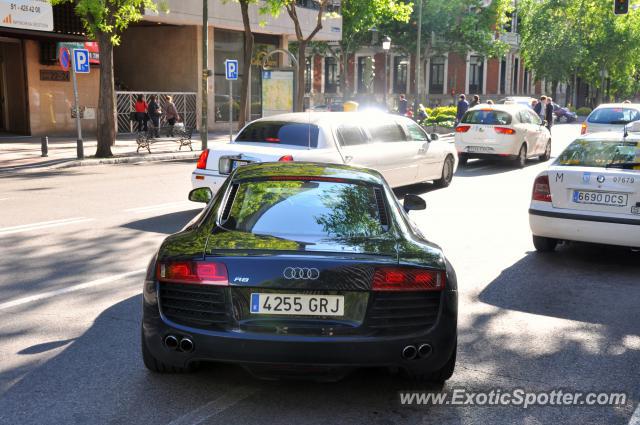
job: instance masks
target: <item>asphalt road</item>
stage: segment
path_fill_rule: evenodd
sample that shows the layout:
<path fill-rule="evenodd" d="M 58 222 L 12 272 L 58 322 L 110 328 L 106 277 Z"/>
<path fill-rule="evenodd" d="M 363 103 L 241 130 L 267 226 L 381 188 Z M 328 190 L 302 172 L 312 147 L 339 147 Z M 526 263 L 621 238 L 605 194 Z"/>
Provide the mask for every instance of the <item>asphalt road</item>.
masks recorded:
<path fill-rule="evenodd" d="M 142 366 L 139 343 L 142 271 L 162 239 L 183 226 L 199 212 L 199 205 L 185 201 L 193 163 L 177 162 L 73 168 L 50 173 L 0 175 L 0 408 L 0 423 L 153 423 L 160 424 L 235 423 L 388 424 L 545 424 L 550 423 L 629 424 L 640 399 L 640 254 L 622 249 L 575 244 L 563 246 L 555 254 L 535 254 L 529 233 L 527 211 L 533 177 L 547 165 L 533 161 L 524 170 L 515 170 L 505 163 L 473 162 L 458 172 L 450 188 L 434 191 L 429 183 L 400 189 L 397 196 L 410 192 L 424 196 L 429 208 L 411 215 L 427 236 L 442 246 L 458 272 L 460 293 L 458 369 L 443 390 L 464 389 L 470 392 L 523 389 L 529 393 L 562 389 L 573 392 L 625 392 L 629 398 L 624 406 L 537 406 L 526 408 L 511 406 L 404 406 L 399 403 L 399 391 L 408 389 L 436 393 L 441 389 L 412 383 L 380 370 L 358 371 L 339 383 L 318 383 L 306 381 L 259 381 L 233 365 L 210 365 L 194 375 L 154 375 Z M 554 127 L 554 156 L 579 132 L 575 124 Z"/>

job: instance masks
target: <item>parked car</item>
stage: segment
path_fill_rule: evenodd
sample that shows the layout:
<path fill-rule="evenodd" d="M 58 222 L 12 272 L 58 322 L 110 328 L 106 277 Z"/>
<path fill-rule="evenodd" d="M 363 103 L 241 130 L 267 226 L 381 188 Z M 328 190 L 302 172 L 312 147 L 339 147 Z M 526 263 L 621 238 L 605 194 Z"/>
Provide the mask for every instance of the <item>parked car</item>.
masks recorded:
<path fill-rule="evenodd" d="M 533 242 L 537 251 L 553 251 L 559 241 L 578 241 L 640 248 L 640 120 L 632 128 L 639 133 L 629 133 L 626 138 L 623 131 L 617 132 L 596 133 L 583 136 L 571 143 L 546 171 L 539 174 L 535 179 L 529 213 Z"/>
<path fill-rule="evenodd" d="M 402 186 L 431 180 L 441 187 L 447 187 L 451 182 L 458 163 L 458 158 L 453 144 L 442 139 L 432 140 L 420 126 L 409 118 L 389 114 L 377 113 L 342 112 L 338 113 L 291 113 L 261 119 L 251 122 L 241 130 L 233 142 L 203 151 L 192 175 L 193 187 L 209 187 L 215 193 L 230 173 L 239 166 L 257 162 L 284 161 L 306 161 L 345 164 L 375 169 L 381 173 L 392 187 Z"/>
<path fill-rule="evenodd" d="M 439 247 L 426 239 L 410 222 L 406 211 L 426 208 L 424 200 L 416 195 L 407 195 L 402 207 L 387 183 L 377 171 L 340 165 L 297 162 L 251 164 L 234 170 L 214 198 L 209 188 L 193 189 L 189 199 L 209 203 L 198 219 L 182 231 L 166 238 L 149 266 L 143 292 L 142 355 L 145 366 L 154 372 L 182 372 L 194 368 L 199 362 L 210 361 L 240 364 L 256 375 L 266 377 L 280 374 L 337 379 L 353 368 L 387 367 L 404 369 L 415 378 L 441 383 L 453 375 L 456 360 L 457 330 L 457 285 L 455 272 Z"/>
<path fill-rule="evenodd" d="M 317 112 L 341 112 L 344 110 L 344 106 L 343 102 L 332 102 L 334 103 L 316 105 L 310 108 L 312 111 Z"/>
<path fill-rule="evenodd" d="M 588 116 L 581 126 L 581 135 L 592 133 L 607 131 L 622 132 L 625 126 L 629 123 L 635 121 L 640 120 L 640 104 L 630 104 L 618 103 L 616 104 L 603 104 L 594 109 Z"/>
<path fill-rule="evenodd" d="M 554 121 L 557 121 L 558 123 L 563 122 L 569 123 L 573 122 L 577 120 L 577 114 L 571 111 L 566 107 L 562 107 L 556 103 L 552 103 L 553 107 Z"/>
<path fill-rule="evenodd" d="M 513 160 L 518 167 L 524 167 L 528 158 L 538 158 L 542 161 L 549 160 L 551 152 L 551 135 L 537 114 L 529 107 L 517 104 L 491 105 L 483 104 L 474 107 L 467 111 L 455 129 L 455 144 L 461 164 L 465 164 L 469 158 L 493 158 Z"/>
<path fill-rule="evenodd" d="M 495 103 L 500 104 L 515 104 L 532 108 L 532 101 L 537 99 L 531 97 L 525 96 L 510 96 L 512 97 L 507 97 L 499 100 Z"/>

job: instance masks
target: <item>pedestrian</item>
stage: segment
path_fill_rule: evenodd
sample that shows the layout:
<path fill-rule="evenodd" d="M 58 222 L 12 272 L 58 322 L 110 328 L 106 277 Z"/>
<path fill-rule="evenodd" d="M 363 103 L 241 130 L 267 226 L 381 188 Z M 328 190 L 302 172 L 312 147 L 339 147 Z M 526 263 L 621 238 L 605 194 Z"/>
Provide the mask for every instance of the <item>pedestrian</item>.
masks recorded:
<path fill-rule="evenodd" d="M 404 94 L 400 94 L 400 96 L 398 104 L 398 114 L 404 116 L 407 112 L 408 102 Z"/>
<path fill-rule="evenodd" d="M 173 101 L 172 96 L 167 96 L 166 100 L 167 102 L 166 107 L 165 118 L 170 128 L 169 131 L 169 137 L 174 137 L 174 126 L 176 122 L 180 120 L 180 116 L 179 115 L 176 107 Z"/>
<path fill-rule="evenodd" d="M 534 106 L 534 111 L 543 121 L 544 119 L 545 112 L 544 110 L 546 103 L 546 96 L 542 95 L 540 98 L 539 102 Z"/>
<path fill-rule="evenodd" d="M 538 104 L 538 100 L 537 99 L 533 99 L 530 106 L 534 111 L 534 113 Z"/>
<path fill-rule="evenodd" d="M 161 108 L 158 102 L 158 98 L 156 95 L 152 95 L 150 101 L 148 105 L 148 111 L 149 117 L 152 123 L 154 137 L 159 137 L 160 119 L 162 112 Z"/>
<path fill-rule="evenodd" d="M 147 131 L 147 116 L 148 106 L 142 94 L 138 94 L 135 104 L 135 119 L 137 123 L 137 132 Z"/>
<path fill-rule="evenodd" d="M 469 103 L 469 108 L 471 108 L 480 104 L 480 100 L 479 95 L 474 95 L 472 100 L 470 104 Z"/>
<path fill-rule="evenodd" d="M 418 110 L 417 113 L 417 121 L 421 124 L 422 124 L 424 120 L 428 118 L 428 113 L 427 115 L 426 109 L 423 104 L 419 104 Z"/>
<path fill-rule="evenodd" d="M 552 99 L 551 97 L 547 97 L 546 101 L 545 112 L 546 127 L 547 127 L 550 132 L 553 124 L 553 115 L 554 117 L 553 108 L 553 104 Z"/>
<path fill-rule="evenodd" d="M 494 105 L 494 101 L 490 99 L 488 101 L 487 99 L 487 104 L 490 105 Z"/>
<path fill-rule="evenodd" d="M 469 108 L 469 104 L 466 100 L 466 96 L 464 94 L 460 94 L 459 96 L 459 100 L 457 104 L 456 121 L 456 125 L 461 122 L 462 118 Z"/>

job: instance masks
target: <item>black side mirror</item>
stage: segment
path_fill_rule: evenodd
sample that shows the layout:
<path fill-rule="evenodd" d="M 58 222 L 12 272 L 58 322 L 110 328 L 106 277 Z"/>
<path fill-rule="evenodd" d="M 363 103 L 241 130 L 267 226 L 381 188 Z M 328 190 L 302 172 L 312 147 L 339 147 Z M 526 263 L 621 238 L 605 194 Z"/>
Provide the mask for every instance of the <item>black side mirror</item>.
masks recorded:
<path fill-rule="evenodd" d="M 208 203 L 213 198 L 213 194 L 210 188 L 206 187 L 202 187 L 191 190 L 189 194 L 188 199 L 193 202 Z"/>
<path fill-rule="evenodd" d="M 422 198 L 417 195 L 413 194 L 407 194 L 404 198 L 404 202 L 403 204 L 405 212 L 408 212 L 412 210 L 422 210 L 426 209 L 426 202 Z"/>
<path fill-rule="evenodd" d="M 431 141 L 438 140 L 439 140 L 439 135 L 436 133 L 431 133 L 430 135 L 430 139 Z"/>

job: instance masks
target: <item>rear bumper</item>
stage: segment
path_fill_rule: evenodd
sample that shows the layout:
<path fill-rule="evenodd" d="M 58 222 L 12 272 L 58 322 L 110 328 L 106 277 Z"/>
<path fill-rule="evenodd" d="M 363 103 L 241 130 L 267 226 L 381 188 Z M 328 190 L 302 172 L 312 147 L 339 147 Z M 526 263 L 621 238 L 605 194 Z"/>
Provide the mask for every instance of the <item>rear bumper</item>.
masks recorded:
<path fill-rule="evenodd" d="M 479 153 L 471 152 L 473 153 L 462 152 L 457 153 L 461 158 L 476 159 L 493 159 L 514 160 L 519 156 L 516 154 L 508 154 L 486 153 Z"/>
<path fill-rule="evenodd" d="M 197 170 L 192 173 L 191 180 L 193 189 L 203 187 L 207 187 L 211 189 L 214 195 L 218 191 L 228 176 L 224 175 L 221 175 L 215 172 L 208 170 Z"/>
<path fill-rule="evenodd" d="M 143 317 L 143 337 L 148 349 L 158 360 L 173 366 L 184 367 L 193 362 L 204 361 L 224 362 L 245 365 L 258 365 L 347 368 L 393 366 L 427 372 L 439 369 L 446 363 L 455 348 L 457 324 L 457 291 L 447 291 L 438 320 L 434 326 L 411 335 L 366 337 L 350 336 L 346 337 L 282 335 L 236 331 L 212 331 L 192 328 L 173 323 L 160 315 L 157 305 L 145 301 Z M 194 351 L 187 353 L 166 347 L 163 341 L 168 334 L 180 338 L 187 337 L 194 342 Z M 401 355 L 403 348 L 409 345 L 417 346 L 427 343 L 433 348 L 429 356 L 412 360 L 403 359 Z"/>
<path fill-rule="evenodd" d="M 640 247 L 640 219 L 620 219 L 564 212 L 559 212 L 532 208 L 528 211 L 531 230 L 534 235 L 563 240 L 584 242 L 633 247 Z"/>
<path fill-rule="evenodd" d="M 455 145 L 459 157 L 474 158 L 494 158 L 514 159 L 517 157 L 521 143 L 519 144 L 515 141 L 511 142 L 481 143 L 474 143 L 456 142 Z M 484 150 L 481 152 L 468 151 L 469 149 L 473 150 L 473 147 L 479 147 Z"/>

